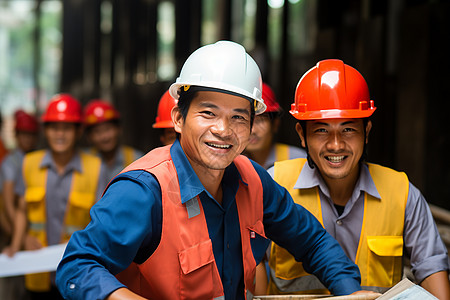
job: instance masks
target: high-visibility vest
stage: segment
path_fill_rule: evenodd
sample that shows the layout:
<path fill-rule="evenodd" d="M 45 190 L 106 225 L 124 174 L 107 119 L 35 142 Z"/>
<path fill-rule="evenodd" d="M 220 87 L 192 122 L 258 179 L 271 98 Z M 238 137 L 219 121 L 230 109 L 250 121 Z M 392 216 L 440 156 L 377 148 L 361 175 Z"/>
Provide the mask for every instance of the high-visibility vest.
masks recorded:
<path fill-rule="evenodd" d="M 94 156 L 84 153 L 80 153 L 82 172 L 74 171 L 72 177 L 71 189 L 69 195 L 63 227 L 61 241 L 64 242 L 68 241 L 73 232 L 83 229 L 90 221 L 89 211 L 95 201 L 100 170 L 101 160 Z M 46 224 L 47 220 L 46 211 L 46 195 L 47 169 L 40 166 L 46 152 L 45 150 L 39 150 L 25 155 L 23 163 L 23 169 L 25 188 L 25 193 L 24 197 L 27 205 L 27 216 L 29 224 L 28 234 L 35 237 L 45 246 L 47 246 L 47 241 Z M 30 274 L 25 276 L 26 287 L 30 290 L 38 292 L 50 290 L 50 273 L 39 273 L 35 274 Z"/>
<path fill-rule="evenodd" d="M 205 215 L 201 201 L 198 196 L 182 204 L 180 196 L 180 189 L 176 170 L 170 154 L 170 145 L 153 150 L 122 171 L 144 170 L 156 176 L 161 188 L 163 220 L 161 238 L 159 245 L 153 254 L 142 264 L 132 263 L 129 268 L 117 276 L 130 290 L 144 297 L 151 299 L 224 299 L 224 291 L 213 253 L 212 242 L 209 236 Z M 265 238 L 263 220 L 262 184 L 258 175 L 249 160 L 243 156 L 238 156 L 234 162 L 242 178 L 236 196 L 236 202 L 239 216 L 244 272 L 244 281 L 246 292 L 254 293 L 254 285 L 256 264 L 251 247 L 251 239 L 258 235 Z"/>
<path fill-rule="evenodd" d="M 377 199 L 366 193 L 364 199 L 364 214 L 359 243 L 356 255 L 356 263 L 359 267 L 361 274 L 361 287 L 365 289 L 384 292 L 402 279 L 403 232 L 406 204 L 409 191 L 409 181 L 405 173 L 395 171 L 391 169 L 374 164 L 368 164 L 369 172 L 382 199 Z M 329 293 L 314 275 L 309 275 L 297 261 L 284 249 L 273 242 L 269 264 L 273 275 L 269 284 L 269 294 L 295 293 Z M 295 202 L 305 207 L 318 219 L 323 226 L 323 220 L 321 202 L 318 187 L 307 189 L 294 189 L 295 184 L 307 159 L 296 159 L 275 164 L 274 179 L 289 191 Z"/>
<path fill-rule="evenodd" d="M 288 160 L 289 158 L 289 145 L 280 143 L 276 143 L 275 146 L 275 161 L 279 161 Z"/>

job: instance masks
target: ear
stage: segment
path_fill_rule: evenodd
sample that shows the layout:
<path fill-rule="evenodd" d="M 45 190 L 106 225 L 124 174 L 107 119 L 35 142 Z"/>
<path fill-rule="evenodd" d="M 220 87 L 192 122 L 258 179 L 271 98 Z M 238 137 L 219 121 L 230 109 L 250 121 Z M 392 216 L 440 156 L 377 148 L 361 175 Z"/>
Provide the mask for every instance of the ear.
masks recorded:
<path fill-rule="evenodd" d="M 368 123 L 367 121 L 366 130 L 365 143 L 368 144 L 369 138 L 369 134 L 372 127 L 372 123 L 369 119 Z"/>
<path fill-rule="evenodd" d="M 305 134 L 301 125 L 297 121 L 295 128 L 301 141 L 301 144 L 303 148 L 306 148 L 305 138 Z"/>
<path fill-rule="evenodd" d="M 183 125 L 184 121 L 184 120 L 179 107 L 177 105 L 175 106 L 174 106 L 171 112 L 172 121 L 174 124 L 174 128 L 177 133 L 181 133 L 181 129 Z"/>

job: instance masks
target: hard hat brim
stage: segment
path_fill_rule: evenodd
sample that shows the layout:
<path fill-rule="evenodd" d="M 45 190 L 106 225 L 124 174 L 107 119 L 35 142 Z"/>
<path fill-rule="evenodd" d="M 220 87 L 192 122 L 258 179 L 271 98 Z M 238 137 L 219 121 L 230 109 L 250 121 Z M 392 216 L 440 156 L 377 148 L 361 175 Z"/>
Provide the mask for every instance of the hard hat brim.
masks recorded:
<path fill-rule="evenodd" d="M 336 109 L 304 112 L 300 112 L 292 110 L 289 111 L 292 116 L 299 120 L 310 120 L 333 119 L 353 119 L 366 118 L 371 116 L 375 111 L 377 107 L 373 107 L 366 110 L 340 110 Z"/>

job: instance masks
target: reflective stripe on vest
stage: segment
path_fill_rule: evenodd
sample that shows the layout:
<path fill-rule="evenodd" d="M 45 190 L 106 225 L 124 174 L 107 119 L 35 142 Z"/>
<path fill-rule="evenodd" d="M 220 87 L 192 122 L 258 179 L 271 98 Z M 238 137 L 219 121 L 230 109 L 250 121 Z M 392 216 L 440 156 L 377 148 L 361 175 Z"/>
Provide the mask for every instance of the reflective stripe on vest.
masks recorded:
<path fill-rule="evenodd" d="M 181 205 L 180 190 L 176 170 L 171 158 L 170 145 L 153 150 L 122 171 L 144 170 L 154 175 L 160 184 L 162 197 L 163 217 L 161 240 L 155 252 L 143 263 L 139 265 L 134 263 L 127 269 L 118 275 L 118 279 L 134 292 L 144 297 L 158 299 L 224 299 L 223 287 L 214 257 L 211 240 L 210 240 L 204 211 L 200 199 L 196 197 Z M 249 160 L 240 155 L 234 162 L 242 178 L 240 182 L 236 197 L 240 225 L 244 272 L 244 283 L 247 290 L 254 291 L 254 283 L 256 263 L 250 245 L 250 239 L 253 232 L 265 237 L 262 221 L 263 217 L 262 186 L 259 177 Z M 256 199 L 260 201 L 247 201 Z"/>
<path fill-rule="evenodd" d="M 69 194 L 67 207 L 63 227 L 61 241 L 67 241 L 74 231 L 82 229 L 89 223 L 90 219 L 89 210 L 95 202 L 96 193 L 101 163 L 99 158 L 88 154 L 80 153 L 81 163 L 83 174 L 75 171 L 72 176 L 71 190 Z M 41 168 L 40 166 L 46 152 L 45 150 L 39 150 L 26 155 L 23 162 L 23 171 L 25 187 L 26 187 L 24 197 L 27 204 L 27 217 L 29 224 L 28 234 L 35 237 L 45 246 L 47 245 L 46 225 L 47 221 L 46 212 L 46 201 L 45 197 L 46 193 L 47 168 Z M 28 289 L 32 291 L 48 291 L 50 288 L 49 274 L 45 273 L 26 275 L 26 284 Z"/>
<path fill-rule="evenodd" d="M 289 146 L 285 144 L 277 143 L 275 146 L 275 161 L 279 161 L 288 160 L 289 158 Z"/>
<path fill-rule="evenodd" d="M 402 273 L 403 235 L 404 217 L 409 187 L 409 182 L 405 174 L 378 165 L 368 164 L 370 174 L 381 197 L 381 200 L 373 197 L 366 193 L 364 199 L 364 214 L 361 235 L 356 256 L 356 262 L 361 272 L 361 285 L 369 289 L 382 292 L 391 287 L 401 280 Z M 271 271 L 274 276 L 269 285 L 269 293 L 276 293 L 312 292 L 330 293 L 326 290 L 320 290 L 321 284 L 315 276 L 307 274 L 298 262 L 285 250 L 277 245 L 273 244 L 270 260 Z M 319 194 L 317 188 L 294 190 L 294 186 L 307 159 L 295 159 L 288 162 L 275 163 L 274 179 L 288 190 L 296 203 L 299 203 L 315 215 L 323 226 L 322 211 Z"/>

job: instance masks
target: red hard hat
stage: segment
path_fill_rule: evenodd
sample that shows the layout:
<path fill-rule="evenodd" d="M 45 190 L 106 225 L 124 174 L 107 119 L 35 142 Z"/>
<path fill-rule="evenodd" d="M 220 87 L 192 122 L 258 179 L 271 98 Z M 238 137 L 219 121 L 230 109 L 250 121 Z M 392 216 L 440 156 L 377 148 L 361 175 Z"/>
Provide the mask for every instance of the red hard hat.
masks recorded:
<path fill-rule="evenodd" d="M 279 112 L 280 110 L 280 106 L 276 99 L 275 95 L 273 91 L 270 86 L 265 83 L 263 83 L 262 88 L 262 98 L 267 107 L 265 111 L 266 112 Z"/>
<path fill-rule="evenodd" d="M 17 131 L 21 131 L 35 133 L 39 131 L 39 123 L 36 117 L 30 114 L 29 114 L 22 110 L 19 110 L 15 112 L 15 130 Z"/>
<path fill-rule="evenodd" d="M 90 126 L 104 122 L 111 121 L 119 120 L 120 116 L 119 112 L 109 103 L 105 101 L 99 99 L 95 99 L 90 102 L 86 106 L 84 110 L 84 116 L 83 121 L 86 126 Z"/>
<path fill-rule="evenodd" d="M 43 122 L 62 122 L 81 123 L 81 106 L 78 100 L 68 94 L 57 94 L 51 98 L 46 111 L 42 117 L 41 117 Z"/>
<path fill-rule="evenodd" d="M 297 86 L 295 94 L 295 103 L 292 104 L 290 112 L 296 119 L 303 120 L 331 119 L 336 118 L 365 118 L 371 116 L 376 109 L 374 105 L 374 101 L 370 99 L 368 87 L 366 82 L 363 77 L 357 70 L 350 66 L 343 63 L 343 61 L 335 59 L 327 59 L 319 62 L 305 74 L 301 78 Z"/>
<path fill-rule="evenodd" d="M 173 128 L 174 126 L 173 121 L 172 123 L 171 114 L 172 109 L 177 103 L 177 102 L 171 95 L 170 97 L 169 91 L 166 91 L 160 99 L 159 101 L 156 119 L 155 118 L 155 123 L 151 126 L 154 128 Z"/>

